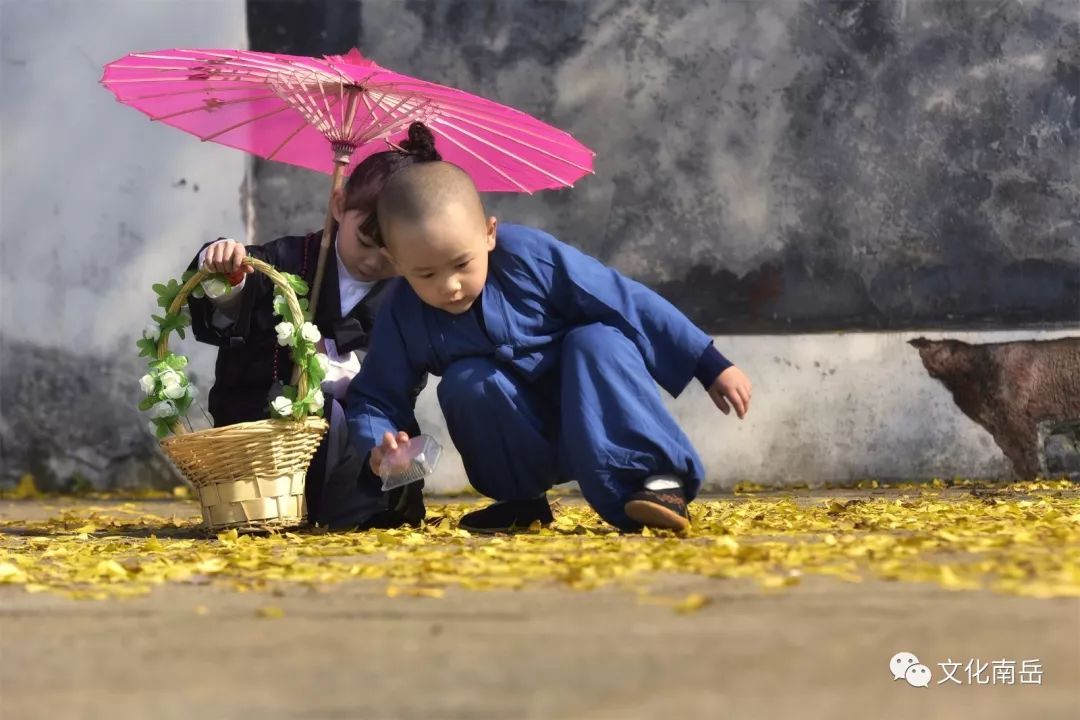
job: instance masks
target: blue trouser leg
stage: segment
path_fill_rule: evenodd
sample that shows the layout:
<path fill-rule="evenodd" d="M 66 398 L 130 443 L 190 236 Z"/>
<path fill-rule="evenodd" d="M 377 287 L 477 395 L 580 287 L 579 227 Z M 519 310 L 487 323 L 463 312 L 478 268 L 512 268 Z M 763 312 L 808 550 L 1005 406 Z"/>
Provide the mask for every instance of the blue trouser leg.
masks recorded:
<path fill-rule="evenodd" d="M 545 399 L 539 391 L 507 369 L 489 358 L 476 357 L 458 360 L 446 369 L 438 386 L 438 397 L 452 441 L 461 455 L 470 482 L 480 493 L 497 500 L 525 500 L 539 497 L 558 481 L 557 451 L 548 436 L 555 421 L 556 406 Z"/>
<path fill-rule="evenodd" d="M 577 480 L 587 501 L 608 522 L 622 529 L 631 530 L 641 527 L 626 516 L 623 507 L 649 475 L 672 474 L 682 478 L 688 501 L 696 496 L 704 476 L 704 468 L 697 453 L 666 407 L 637 347 L 619 331 L 606 325 L 594 324 L 575 328 L 565 336 L 562 347 L 560 457 L 565 475 Z"/>
<path fill-rule="evenodd" d="M 696 496 L 705 472 L 696 452 L 665 406 L 636 346 L 617 329 L 597 324 L 572 329 L 563 340 L 561 373 L 532 385 L 505 367 L 488 358 L 469 358 L 449 365 L 439 385 L 438 395 L 451 437 L 462 457 L 470 482 L 484 495 L 499 500 L 535 499 L 564 477 L 577 480 L 588 503 L 608 522 L 621 529 L 632 530 L 641 527 L 627 517 L 622 507 L 650 474 L 674 474 L 682 479 L 688 500 Z M 557 395 L 551 392 L 553 381 L 562 386 Z"/>

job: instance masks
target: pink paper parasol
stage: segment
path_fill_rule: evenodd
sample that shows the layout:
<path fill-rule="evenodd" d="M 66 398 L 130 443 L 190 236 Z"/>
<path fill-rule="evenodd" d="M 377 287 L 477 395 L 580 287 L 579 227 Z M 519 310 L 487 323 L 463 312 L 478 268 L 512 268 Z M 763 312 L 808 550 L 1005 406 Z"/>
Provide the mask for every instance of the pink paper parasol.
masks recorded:
<path fill-rule="evenodd" d="M 410 122 L 422 121 L 433 131 L 441 157 L 468 172 L 481 191 L 527 192 L 569 186 L 593 169 L 593 152 L 566 133 L 521 112 L 465 92 L 392 72 L 363 57 L 355 48 L 347 54 L 316 58 L 237 50 L 177 49 L 131 54 L 106 66 L 101 81 L 118 99 L 157 120 L 200 137 L 263 157 L 332 174 L 331 194 L 342 185 L 345 167 L 405 137 Z M 332 216 L 329 205 L 311 297 L 311 313 L 315 310 L 331 238 Z"/>

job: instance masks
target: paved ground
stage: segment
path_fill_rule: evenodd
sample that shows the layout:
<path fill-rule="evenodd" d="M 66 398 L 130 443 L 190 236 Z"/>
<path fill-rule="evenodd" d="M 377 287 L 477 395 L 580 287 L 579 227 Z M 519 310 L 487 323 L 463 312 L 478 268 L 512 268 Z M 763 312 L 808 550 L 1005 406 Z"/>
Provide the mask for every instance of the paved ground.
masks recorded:
<path fill-rule="evenodd" d="M 935 586 L 877 582 L 851 584 L 815 577 L 781 593 L 765 593 L 746 581 L 669 576 L 659 580 L 655 592 L 677 596 L 706 591 L 714 602 L 693 614 L 679 615 L 667 607 L 640 604 L 633 594 L 611 587 L 583 593 L 552 587 L 482 593 L 450 589 L 442 600 L 386 596 L 382 583 L 354 582 L 319 591 L 291 587 L 278 596 L 232 592 L 215 586 L 165 585 L 144 598 L 92 602 L 0 586 L 0 716 L 1 720 L 88 718 L 131 720 L 182 718 L 338 719 L 563 718 L 618 720 L 637 718 L 979 718 L 1080 718 L 1080 599 L 1026 599 L 980 592 L 949 592 Z M 969 686 L 962 666 L 957 673 L 964 685 L 936 684 L 944 674 L 937 662 L 1039 659 L 1043 684 Z M 935 674 L 930 688 L 916 688 L 892 679 L 887 663 L 898 651 L 913 651 Z M 3 503 L 1 519 L 48 515 L 39 503 Z M 257 611 L 270 603 L 284 611 L 283 617 L 261 618 Z"/>

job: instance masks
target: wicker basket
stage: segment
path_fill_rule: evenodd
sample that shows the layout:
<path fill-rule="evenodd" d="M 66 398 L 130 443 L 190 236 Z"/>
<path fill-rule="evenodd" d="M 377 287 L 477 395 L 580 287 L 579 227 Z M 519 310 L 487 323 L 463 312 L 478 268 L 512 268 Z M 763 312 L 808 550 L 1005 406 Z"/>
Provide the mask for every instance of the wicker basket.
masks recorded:
<path fill-rule="evenodd" d="M 306 518 L 305 483 L 307 469 L 327 430 L 327 421 L 318 417 L 309 417 L 301 421 L 274 419 L 249 422 L 192 432 L 186 430 L 178 420 L 172 427 L 174 435 L 161 441 L 161 448 L 196 489 L 205 523 L 210 530 L 234 528 L 261 529 L 287 528 L 302 524 Z M 294 318 L 303 316 L 297 298 L 285 277 L 267 263 L 249 257 L 243 261 L 266 275 L 284 294 Z M 192 290 L 211 273 L 201 270 L 186 282 L 168 310 L 171 315 L 178 312 Z M 298 397 L 306 396 L 309 381 L 305 367 L 296 378 Z M 162 333 L 158 346 L 158 357 L 163 359 L 168 351 L 168 333 Z"/>

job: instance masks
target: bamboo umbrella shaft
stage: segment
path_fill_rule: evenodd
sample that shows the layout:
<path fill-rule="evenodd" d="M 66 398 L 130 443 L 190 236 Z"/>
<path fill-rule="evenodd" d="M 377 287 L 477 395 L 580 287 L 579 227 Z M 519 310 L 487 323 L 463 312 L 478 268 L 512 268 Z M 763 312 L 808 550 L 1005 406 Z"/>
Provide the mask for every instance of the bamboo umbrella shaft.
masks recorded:
<path fill-rule="evenodd" d="M 320 295 L 320 290 L 324 275 L 328 252 L 331 242 L 331 235 L 334 221 L 333 210 L 334 194 L 343 186 L 344 170 L 348 160 L 344 162 L 336 161 L 332 181 L 331 191 L 328 201 L 316 270 L 310 296 L 310 306 L 312 318 L 314 319 Z"/>
<path fill-rule="evenodd" d="M 320 296 L 321 285 L 323 281 L 334 221 L 333 210 L 334 195 L 343 186 L 344 171 L 349 159 L 347 155 L 343 158 L 339 153 L 335 159 L 335 165 L 332 180 L 331 191 L 328 201 L 324 225 L 314 279 L 309 294 L 309 305 L 312 322 L 315 321 L 317 307 Z M 300 368 L 298 364 L 293 369 L 291 384 L 295 384 L 299 376 Z"/>

